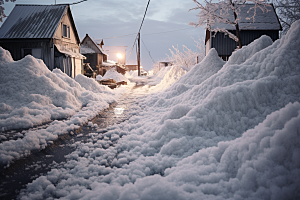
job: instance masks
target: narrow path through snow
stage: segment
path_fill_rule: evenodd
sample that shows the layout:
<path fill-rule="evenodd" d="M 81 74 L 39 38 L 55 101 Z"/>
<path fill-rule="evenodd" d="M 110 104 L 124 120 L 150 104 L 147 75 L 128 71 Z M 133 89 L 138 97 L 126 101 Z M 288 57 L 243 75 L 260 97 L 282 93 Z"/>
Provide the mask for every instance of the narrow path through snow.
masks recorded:
<path fill-rule="evenodd" d="M 16 199 L 21 189 L 25 189 L 26 185 L 36 178 L 47 173 L 53 168 L 58 166 L 64 164 L 66 160 L 65 156 L 75 150 L 76 142 L 85 141 L 94 133 L 105 133 L 111 125 L 117 124 L 123 122 L 131 117 L 129 110 L 132 105 L 137 103 L 136 98 L 141 95 L 134 92 L 135 88 L 140 87 L 140 85 L 138 85 L 122 96 L 118 103 L 111 104 L 109 108 L 103 111 L 86 125 L 83 126 L 73 134 L 67 134 L 60 136 L 58 140 L 54 141 L 53 144 L 40 151 L 32 152 L 28 157 L 17 160 L 7 168 L 1 166 L 0 171 L 0 198 L 4 200 L 9 199 Z M 118 140 L 112 140 L 106 148 L 116 144 Z M 37 128 L 43 128 L 43 126 Z"/>

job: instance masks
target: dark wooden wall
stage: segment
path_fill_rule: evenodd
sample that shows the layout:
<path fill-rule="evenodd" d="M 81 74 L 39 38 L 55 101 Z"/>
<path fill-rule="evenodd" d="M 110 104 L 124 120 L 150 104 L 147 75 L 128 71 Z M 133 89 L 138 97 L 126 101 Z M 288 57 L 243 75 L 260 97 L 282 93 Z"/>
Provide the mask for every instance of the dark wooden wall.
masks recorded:
<path fill-rule="evenodd" d="M 225 33 L 218 32 L 215 36 L 215 37 L 210 38 L 212 39 L 212 48 L 215 48 L 217 51 L 219 56 L 230 56 L 235 49 L 237 48 L 238 44 L 237 42 L 236 42 L 227 35 L 223 34 Z M 279 37 L 279 31 L 265 30 L 267 31 L 261 30 L 252 30 L 250 31 L 242 31 L 240 32 L 242 43 L 242 45 L 247 45 L 249 44 L 256 39 L 262 36 L 262 35 L 266 35 L 270 37 L 274 41 L 278 39 Z M 231 32 L 235 34 L 235 30 Z"/>
<path fill-rule="evenodd" d="M 84 63 L 90 63 L 90 67 L 91 66 L 93 70 L 98 70 L 101 65 L 103 62 L 103 56 L 102 54 L 94 53 L 90 53 L 88 54 L 82 54 L 87 58 L 84 61 Z"/>
<path fill-rule="evenodd" d="M 1 39 L 0 42 L 0 46 L 10 52 L 14 60 L 19 60 L 23 58 L 22 53 L 22 49 L 27 48 L 39 48 L 41 49 L 41 53 L 42 59 L 48 68 L 50 67 L 51 63 L 50 58 L 51 60 L 51 52 L 52 44 L 50 39 Z"/>

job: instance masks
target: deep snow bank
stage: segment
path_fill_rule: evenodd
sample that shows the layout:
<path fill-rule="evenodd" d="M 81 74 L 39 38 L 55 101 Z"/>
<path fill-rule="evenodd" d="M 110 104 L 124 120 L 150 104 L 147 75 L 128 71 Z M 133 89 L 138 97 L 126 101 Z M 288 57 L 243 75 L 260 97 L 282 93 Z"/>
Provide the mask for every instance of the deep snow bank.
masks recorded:
<path fill-rule="evenodd" d="M 91 139 L 85 143 L 77 143 L 77 150 L 68 156 L 68 161 L 63 168 L 55 169 L 33 181 L 21 195 L 22 199 L 60 198 L 67 199 L 134 199 L 300 199 L 300 194 L 298 190 L 300 177 L 299 147 L 300 135 L 300 106 L 299 102 L 300 90 L 300 39 L 300 21 L 296 21 L 286 36 L 270 45 L 263 45 L 255 51 L 256 45 L 250 45 L 234 53 L 251 55 L 245 60 L 234 59 L 220 69 L 222 62 L 212 50 L 207 58 L 188 72 L 169 88 L 162 93 L 154 94 L 145 99 L 140 100 L 140 110 L 135 110 L 138 115 L 106 132 L 91 134 Z M 118 140 L 116 146 L 106 149 L 109 139 Z M 258 44 L 268 40 L 264 37 L 254 41 Z"/>
<path fill-rule="evenodd" d="M 36 59 L 30 55 L 18 61 L 13 61 L 9 52 L 0 47 L 0 130 L 4 131 L 14 129 L 28 128 L 50 122 L 53 122 L 46 130 L 30 131 L 26 133 L 23 139 L 7 141 L 0 144 L 0 163 L 6 163 L 23 155 L 27 155 L 31 150 L 45 147 L 47 143 L 58 137 L 57 135 L 65 133 L 85 123 L 94 117 L 102 110 L 106 108 L 118 98 L 117 91 L 112 92 L 109 88 L 98 84 L 95 80 L 88 78 L 82 75 L 78 75 L 75 80 L 71 78 L 57 69 L 50 71 L 41 60 Z M 55 121 L 55 120 L 69 118 L 69 120 L 63 121 Z M 2 135 L 1 140 L 6 138 Z"/>

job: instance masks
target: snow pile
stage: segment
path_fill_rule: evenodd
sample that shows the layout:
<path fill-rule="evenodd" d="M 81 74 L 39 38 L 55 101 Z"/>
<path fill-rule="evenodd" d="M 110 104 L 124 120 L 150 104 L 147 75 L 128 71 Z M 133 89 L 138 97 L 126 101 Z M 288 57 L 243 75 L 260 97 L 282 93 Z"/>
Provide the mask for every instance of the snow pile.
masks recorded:
<path fill-rule="evenodd" d="M 120 73 L 117 73 L 119 72 L 112 70 L 108 70 L 110 71 L 107 71 L 103 77 L 103 79 L 113 79 L 117 82 L 121 82 L 123 81 L 127 82 L 128 80 L 127 78 Z"/>
<path fill-rule="evenodd" d="M 148 85 L 153 85 L 153 86 L 158 84 L 160 83 L 171 68 L 171 66 L 167 66 L 169 67 L 164 67 L 160 69 L 161 70 L 150 78 L 152 78 L 151 82 L 148 83 Z"/>
<path fill-rule="evenodd" d="M 96 82 L 98 80 L 102 80 L 103 78 L 100 74 L 96 76 Z"/>
<path fill-rule="evenodd" d="M 153 83 L 156 83 L 158 85 L 154 85 L 156 86 L 150 88 L 150 92 L 160 91 L 165 89 L 167 88 L 174 83 L 182 76 L 187 72 L 184 68 L 174 65 L 176 66 L 173 66 L 167 67 L 158 72 L 158 74 L 147 84 L 149 85 L 153 85 Z M 163 74 L 163 78 L 161 80 L 161 78 Z"/>
<path fill-rule="evenodd" d="M 60 71 L 59 69 L 54 69 L 53 72 L 49 71 L 43 62 L 29 55 L 18 61 L 13 61 L 9 52 L 0 47 L 0 64 L 1 62 L 0 72 L 0 130 L 4 131 L 12 129 L 24 129 L 47 123 L 51 123 L 46 130 L 30 131 L 26 133 L 23 139 L 7 141 L 0 144 L 0 163 L 7 163 L 16 158 L 29 154 L 31 150 L 36 149 L 43 148 L 51 141 L 57 138 L 57 134 L 63 134 L 76 128 L 94 117 L 102 110 L 107 108 L 111 102 L 115 102 L 118 95 L 108 88 L 100 85 L 94 80 L 81 75 L 76 77 L 76 81 Z M 63 120 L 67 118 L 71 119 Z"/>
<path fill-rule="evenodd" d="M 112 90 L 109 88 L 105 86 L 101 85 L 92 78 L 89 78 L 81 74 L 80 74 L 75 77 L 75 81 L 79 83 L 81 86 L 87 90 L 92 91 L 95 93 L 103 93 L 112 94 Z M 98 77 L 101 76 L 101 75 L 96 76 Z"/>
<path fill-rule="evenodd" d="M 264 35 L 258 39 L 254 40 L 253 42 L 246 46 L 244 46 L 238 51 L 233 52 L 233 53 L 230 57 L 226 65 L 239 64 L 241 64 L 246 61 L 249 57 L 253 56 L 256 52 L 258 52 L 263 49 L 271 45 L 273 42 L 271 38 L 265 35 Z"/>
<path fill-rule="evenodd" d="M 220 70 L 222 62 L 212 49 L 207 58 L 184 75 L 163 93 L 155 94 L 139 100 L 140 104 L 132 111 L 139 114 L 125 122 L 110 128 L 107 132 L 92 133 L 89 141 L 76 143 L 77 150 L 68 156 L 68 161 L 63 168 L 54 169 L 46 175 L 35 180 L 20 194 L 21 199 L 45 199 L 49 198 L 76 199 L 194 199 L 299 199 L 300 172 L 299 151 L 300 134 L 300 106 L 299 102 L 300 86 L 300 39 L 300 21 L 296 21 L 283 38 L 264 48 L 255 49 L 252 44 L 243 50 L 245 54 L 252 52 L 246 61 L 232 61 Z M 118 140 L 117 145 L 109 147 L 112 142 Z M 262 38 L 254 42 L 259 43 L 266 39 Z"/>
<path fill-rule="evenodd" d="M 126 71 L 125 75 L 123 75 L 127 78 L 134 78 L 138 77 L 138 70 L 133 70 L 129 71 Z"/>

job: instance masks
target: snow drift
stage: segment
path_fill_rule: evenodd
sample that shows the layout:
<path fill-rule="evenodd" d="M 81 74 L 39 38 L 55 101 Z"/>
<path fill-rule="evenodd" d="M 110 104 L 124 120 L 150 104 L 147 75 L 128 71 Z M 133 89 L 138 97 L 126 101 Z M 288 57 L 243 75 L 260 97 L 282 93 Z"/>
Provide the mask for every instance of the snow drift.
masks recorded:
<path fill-rule="evenodd" d="M 103 77 L 103 79 L 113 79 L 117 82 L 121 82 L 123 81 L 127 82 L 128 80 L 127 78 L 120 73 L 117 73 L 119 72 L 112 70 L 108 70 L 110 71 L 107 71 Z"/>
<path fill-rule="evenodd" d="M 57 138 L 57 134 L 63 134 L 68 132 L 87 122 L 98 114 L 102 110 L 108 107 L 110 103 L 115 102 L 118 97 L 118 92 L 113 92 L 108 87 L 100 85 L 94 80 L 86 77 L 82 75 L 78 75 L 75 80 L 63 73 L 58 69 L 54 69 L 52 73 L 42 61 L 29 55 L 18 61 L 13 61 L 9 52 L 0 47 L 0 131 L 6 131 L 12 129 L 24 129 L 29 128 L 47 123 L 51 123 L 46 130 L 30 131 L 26 133 L 23 139 L 7 141 L 0 144 L 0 163 L 7 163 L 16 158 L 29 154 L 31 150 L 36 149 L 43 148 L 50 142 Z M 7 139 L 1 133 L 1 139 Z"/>
<path fill-rule="evenodd" d="M 296 21 L 292 26 L 287 35 L 271 44 L 269 39 L 263 37 L 253 42 L 261 46 L 251 44 L 234 53 L 230 61 L 225 64 L 219 59 L 214 50 L 199 64 L 194 67 L 163 93 L 154 94 L 140 100 L 138 115 L 123 123 L 115 126 L 105 133 L 103 131 L 91 135 L 91 139 L 85 143 L 77 143 L 77 150 L 68 156 L 68 161 L 63 168 L 54 169 L 45 176 L 41 176 L 31 183 L 20 195 L 20 199 L 44 199 L 48 198 L 79 199 L 117 199 L 121 200 L 136 199 L 299 199 L 300 172 L 299 151 L 300 134 L 300 106 L 299 102 L 300 90 L 300 39 L 300 21 Z M 108 139 L 119 140 L 115 147 L 105 148 Z"/>

